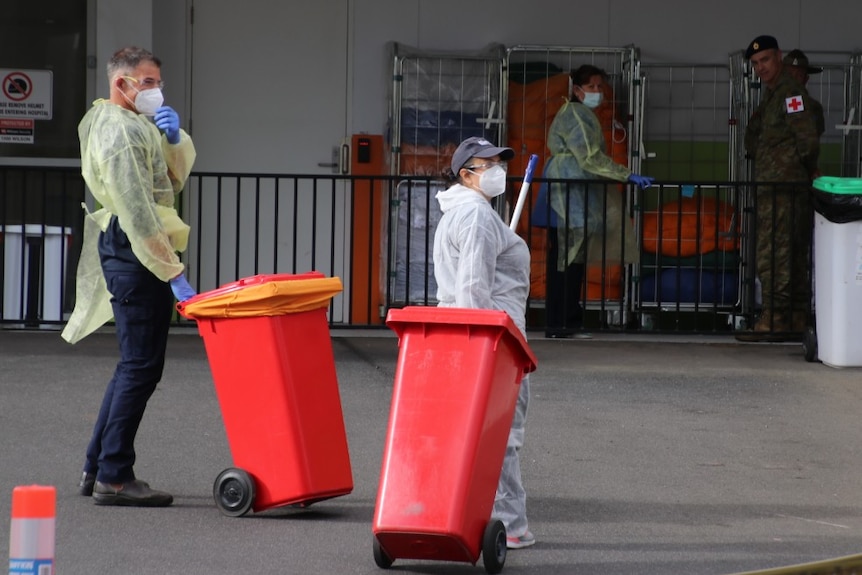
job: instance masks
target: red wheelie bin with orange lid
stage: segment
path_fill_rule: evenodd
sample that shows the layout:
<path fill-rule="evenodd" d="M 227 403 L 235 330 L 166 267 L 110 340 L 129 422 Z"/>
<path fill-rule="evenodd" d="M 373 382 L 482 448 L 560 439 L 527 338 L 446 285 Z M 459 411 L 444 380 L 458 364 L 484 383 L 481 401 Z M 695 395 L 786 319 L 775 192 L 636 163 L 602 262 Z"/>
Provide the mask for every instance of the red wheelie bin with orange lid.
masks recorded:
<path fill-rule="evenodd" d="M 214 482 L 213 494 L 217 507 L 228 517 L 288 505 L 303 507 L 322 500 L 350 493 L 354 487 L 326 312 L 332 297 L 342 291 L 340 278 L 327 278 L 317 272 L 252 276 L 200 294 L 176 306 L 181 315 L 197 321 L 199 333 L 203 338 L 235 468 L 225 469 Z"/>
<path fill-rule="evenodd" d="M 390 310 L 385 323 L 399 335 L 399 353 L 373 524 L 375 563 L 385 570 L 399 557 L 476 563 L 481 553 L 486 572 L 500 573 L 506 558 L 506 534 L 502 522 L 490 518 L 521 381 L 525 373 L 533 371 L 538 363 L 523 336 L 505 312 L 462 308 L 408 307 Z"/>

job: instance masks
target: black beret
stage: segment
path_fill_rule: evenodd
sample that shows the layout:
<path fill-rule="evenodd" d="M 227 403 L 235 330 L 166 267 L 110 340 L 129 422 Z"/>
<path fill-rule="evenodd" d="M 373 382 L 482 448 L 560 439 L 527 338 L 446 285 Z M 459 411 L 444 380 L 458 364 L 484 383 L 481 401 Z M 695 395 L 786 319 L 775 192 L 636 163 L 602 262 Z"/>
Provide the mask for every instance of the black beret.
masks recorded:
<path fill-rule="evenodd" d="M 775 37 L 767 35 L 762 35 L 755 38 L 748 46 L 745 52 L 745 58 L 750 59 L 755 54 L 761 51 L 769 49 L 779 49 L 778 43 Z"/>

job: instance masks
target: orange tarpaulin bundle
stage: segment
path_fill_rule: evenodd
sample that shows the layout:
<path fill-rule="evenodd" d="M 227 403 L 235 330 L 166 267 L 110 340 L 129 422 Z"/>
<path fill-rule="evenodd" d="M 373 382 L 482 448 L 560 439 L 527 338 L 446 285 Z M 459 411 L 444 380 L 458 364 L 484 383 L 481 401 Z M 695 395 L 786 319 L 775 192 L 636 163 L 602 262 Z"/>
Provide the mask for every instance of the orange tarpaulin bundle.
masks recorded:
<path fill-rule="evenodd" d="M 546 295 L 546 261 L 548 248 L 547 245 L 547 228 L 532 227 L 530 230 L 528 244 L 530 248 L 531 257 L 530 266 L 530 297 L 536 299 L 544 299 Z M 518 232 L 521 237 L 527 235 L 525 231 L 519 229 Z"/>
<path fill-rule="evenodd" d="M 440 179 L 444 170 L 450 166 L 452 156 L 457 148 L 457 144 L 443 144 L 439 147 L 427 146 L 417 146 L 410 144 L 402 144 L 399 159 L 399 175 L 411 175 L 428 176 Z"/>
<path fill-rule="evenodd" d="M 211 318 L 229 318 L 275 316 L 308 311 L 328 306 L 332 297 L 344 290 L 340 278 L 336 277 L 327 278 L 317 271 L 298 275 L 284 274 L 258 275 L 236 281 L 214 290 L 199 294 L 188 300 L 177 304 L 177 309 L 182 316 L 190 319 Z"/>
<path fill-rule="evenodd" d="M 545 160 L 550 155 L 546 147 L 547 133 L 550 126 L 559 109 L 565 104 L 568 90 L 569 74 L 562 73 L 525 84 L 510 81 L 507 114 L 508 146 L 515 150 L 515 156 L 509 163 L 509 174 L 523 174 L 531 154 L 539 155 L 539 160 L 535 168 L 534 177 L 541 177 Z"/>
<path fill-rule="evenodd" d="M 686 257 L 718 250 L 723 251 L 732 251 L 737 249 L 737 234 L 735 228 L 734 209 L 732 205 L 704 196 L 699 201 L 695 198 L 684 198 L 678 201 L 666 203 L 657 211 L 645 213 L 643 219 L 643 249 L 647 252 L 676 257 Z M 659 242 L 659 226 L 661 226 L 661 241 Z"/>
<path fill-rule="evenodd" d="M 587 301 L 608 300 L 619 300 L 622 296 L 623 266 L 619 265 L 608 265 L 603 267 L 601 264 L 588 264 L 586 267 L 586 276 L 582 295 Z M 602 284 L 604 278 L 604 288 Z"/>

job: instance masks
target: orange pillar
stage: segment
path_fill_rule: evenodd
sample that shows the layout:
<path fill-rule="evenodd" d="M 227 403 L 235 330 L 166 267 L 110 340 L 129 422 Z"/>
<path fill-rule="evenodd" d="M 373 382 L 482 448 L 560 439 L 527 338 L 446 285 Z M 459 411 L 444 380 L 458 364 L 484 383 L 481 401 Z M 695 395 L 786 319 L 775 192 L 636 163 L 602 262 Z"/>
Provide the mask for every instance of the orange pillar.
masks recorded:
<path fill-rule="evenodd" d="M 31 575 L 54 573 L 55 530 L 56 488 L 52 486 L 30 485 L 13 488 L 9 552 L 9 574 Z"/>
<path fill-rule="evenodd" d="M 372 178 L 366 179 L 359 178 L 354 180 L 352 234 L 351 305 L 350 320 L 351 324 L 382 324 L 380 287 L 382 230 L 384 229 L 384 186 L 381 180 Z M 351 175 L 356 176 L 383 176 L 385 168 L 383 135 L 354 134 L 351 139 Z"/>

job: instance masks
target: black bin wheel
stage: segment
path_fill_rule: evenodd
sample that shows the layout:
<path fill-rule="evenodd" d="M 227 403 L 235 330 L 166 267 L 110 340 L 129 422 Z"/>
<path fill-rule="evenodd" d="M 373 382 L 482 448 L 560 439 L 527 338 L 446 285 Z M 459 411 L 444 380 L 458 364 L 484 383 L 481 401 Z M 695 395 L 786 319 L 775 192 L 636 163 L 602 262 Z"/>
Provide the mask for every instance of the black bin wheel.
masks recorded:
<path fill-rule="evenodd" d="M 251 509 L 255 496 L 255 486 L 252 477 L 244 470 L 237 468 L 228 468 L 221 472 L 215 480 L 213 488 L 213 496 L 217 506 L 223 514 L 232 517 L 238 517 L 244 515 Z"/>
<path fill-rule="evenodd" d="M 817 335 L 814 327 L 808 325 L 803 334 L 802 345 L 803 347 L 804 357 L 807 362 L 812 362 L 817 360 L 818 352 Z"/>
<path fill-rule="evenodd" d="M 503 523 L 499 520 L 495 520 L 487 523 L 484 533 L 482 544 L 482 554 L 485 571 L 490 574 L 497 574 L 501 572 L 504 566 L 507 554 L 506 535 L 506 531 Z"/>
<path fill-rule="evenodd" d="M 388 556 L 381 546 L 376 537 L 375 536 L 373 543 L 373 552 L 374 560 L 377 566 L 382 569 L 389 569 L 393 563 L 393 559 Z"/>

